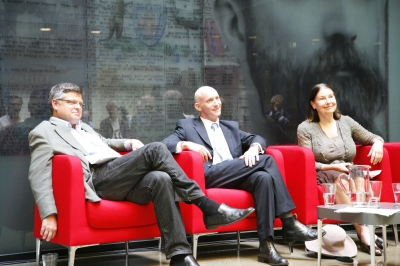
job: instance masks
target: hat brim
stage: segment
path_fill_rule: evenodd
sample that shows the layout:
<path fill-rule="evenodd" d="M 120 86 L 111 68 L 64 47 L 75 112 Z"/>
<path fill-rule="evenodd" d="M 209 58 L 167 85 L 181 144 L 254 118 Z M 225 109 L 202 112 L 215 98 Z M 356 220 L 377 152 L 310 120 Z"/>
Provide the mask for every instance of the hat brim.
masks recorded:
<path fill-rule="evenodd" d="M 344 248 L 340 250 L 333 251 L 329 251 L 321 247 L 321 254 L 334 257 L 339 256 L 343 256 L 352 257 L 356 256 L 357 252 L 357 247 L 353 239 L 351 239 L 347 234 L 344 243 Z M 304 242 L 307 249 L 314 252 L 318 252 L 318 239 Z"/>

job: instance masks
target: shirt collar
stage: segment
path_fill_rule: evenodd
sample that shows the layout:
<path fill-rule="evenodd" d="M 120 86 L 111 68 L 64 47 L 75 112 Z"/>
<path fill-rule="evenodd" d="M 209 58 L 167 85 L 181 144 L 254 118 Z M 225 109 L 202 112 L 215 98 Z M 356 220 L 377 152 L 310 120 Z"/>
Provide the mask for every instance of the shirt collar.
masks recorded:
<path fill-rule="evenodd" d="M 64 123 L 67 127 L 69 131 L 73 130 L 72 124 L 65 120 L 55 117 L 53 117 L 53 118 L 58 120 Z M 76 125 L 75 129 L 77 130 L 81 130 L 82 125 L 82 121 L 80 119 L 79 121 Z"/>
<path fill-rule="evenodd" d="M 203 118 L 200 116 L 200 118 L 205 126 L 207 128 L 211 128 L 211 125 L 215 123 L 217 123 L 219 127 L 219 119 L 215 122 L 211 121 L 207 119 Z"/>

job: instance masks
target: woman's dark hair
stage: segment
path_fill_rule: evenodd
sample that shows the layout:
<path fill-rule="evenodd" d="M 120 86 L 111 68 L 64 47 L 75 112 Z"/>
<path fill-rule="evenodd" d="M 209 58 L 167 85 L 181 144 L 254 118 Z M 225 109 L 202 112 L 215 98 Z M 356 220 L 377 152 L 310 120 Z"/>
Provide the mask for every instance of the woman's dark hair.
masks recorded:
<path fill-rule="evenodd" d="M 319 122 L 320 120 L 318 113 L 311 105 L 311 101 L 315 101 L 315 98 L 318 93 L 321 89 L 325 88 L 329 89 L 335 94 L 334 90 L 328 85 L 323 83 L 322 83 L 315 85 L 311 90 L 309 94 L 308 101 L 307 120 L 311 122 Z M 336 108 L 336 109 L 334 113 L 333 112 L 333 117 L 335 120 L 339 120 L 341 116 L 341 114 L 337 107 Z"/>

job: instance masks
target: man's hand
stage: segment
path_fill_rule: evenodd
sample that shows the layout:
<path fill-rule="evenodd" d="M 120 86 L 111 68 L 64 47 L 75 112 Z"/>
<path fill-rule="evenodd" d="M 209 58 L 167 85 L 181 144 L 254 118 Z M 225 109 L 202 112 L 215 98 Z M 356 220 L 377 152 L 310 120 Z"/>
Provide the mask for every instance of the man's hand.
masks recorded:
<path fill-rule="evenodd" d="M 184 141 L 181 145 L 182 150 L 189 150 L 199 152 L 202 157 L 203 161 L 203 162 L 207 162 L 212 159 L 211 153 L 202 145 L 192 142 L 188 141 Z"/>
<path fill-rule="evenodd" d="M 256 164 L 255 163 L 259 161 L 259 149 L 258 145 L 252 145 L 241 157 L 240 155 L 239 159 L 244 159 L 245 165 L 249 167 L 251 167 Z"/>
<path fill-rule="evenodd" d="M 131 139 L 130 142 L 130 144 L 132 148 L 132 150 L 136 150 L 144 146 L 144 145 L 140 140 L 136 139 Z"/>
<path fill-rule="evenodd" d="M 381 162 L 383 157 L 383 144 L 381 141 L 377 140 L 373 143 L 373 144 L 370 151 L 368 155 L 368 157 L 371 157 L 370 161 L 372 164 L 376 164 Z"/>
<path fill-rule="evenodd" d="M 40 233 L 40 234 L 44 240 L 49 241 L 53 238 L 54 238 L 57 232 L 57 216 L 54 214 L 52 214 L 43 219 L 41 228 Z"/>

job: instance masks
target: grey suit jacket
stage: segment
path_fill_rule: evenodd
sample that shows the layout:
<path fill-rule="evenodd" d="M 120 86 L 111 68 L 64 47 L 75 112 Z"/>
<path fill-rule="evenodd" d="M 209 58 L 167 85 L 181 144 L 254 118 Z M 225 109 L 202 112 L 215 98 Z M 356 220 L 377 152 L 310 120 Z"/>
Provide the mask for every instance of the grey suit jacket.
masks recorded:
<path fill-rule="evenodd" d="M 190 141 L 205 146 L 213 157 L 213 150 L 204 124 L 200 118 L 192 118 L 190 119 L 182 119 L 178 121 L 174 132 L 162 141 L 172 153 L 176 153 L 176 146 L 179 141 Z M 260 136 L 245 132 L 239 129 L 239 125 L 236 121 L 219 120 L 220 126 L 228 145 L 231 154 L 233 158 L 237 158 L 241 156 L 245 150 L 249 148 L 252 143 L 259 143 L 263 147 L 267 148 L 267 143 L 265 139 Z M 204 163 L 205 170 L 212 165 L 212 161 Z"/>
<path fill-rule="evenodd" d="M 41 218 L 44 218 L 51 214 L 57 213 L 52 186 L 52 159 L 54 155 L 61 154 L 78 156 L 82 163 L 86 198 L 91 201 L 96 202 L 101 200 L 97 195 L 94 188 L 89 163 L 85 156 L 88 155 L 85 150 L 73 136 L 64 122 L 52 117 L 49 121 L 44 121 L 32 130 L 29 135 L 29 141 L 31 156 L 31 162 L 29 172 L 29 179 L 34 197 L 39 209 Z M 124 145 L 125 139 L 107 139 L 98 134 L 88 124 L 83 124 L 82 129 L 92 134 L 96 134 L 110 147 L 117 151 L 126 151 Z"/>

